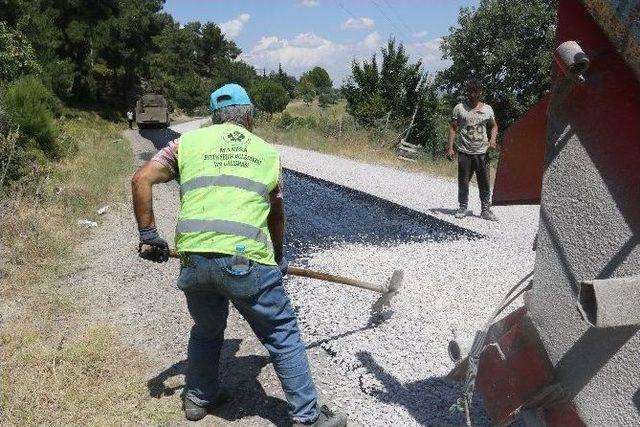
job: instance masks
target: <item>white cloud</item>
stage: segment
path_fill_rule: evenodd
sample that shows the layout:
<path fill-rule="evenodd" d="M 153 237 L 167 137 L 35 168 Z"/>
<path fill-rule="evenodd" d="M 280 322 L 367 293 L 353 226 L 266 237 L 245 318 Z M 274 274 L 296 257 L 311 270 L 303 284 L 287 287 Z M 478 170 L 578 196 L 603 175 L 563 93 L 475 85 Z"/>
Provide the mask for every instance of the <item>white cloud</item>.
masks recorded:
<path fill-rule="evenodd" d="M 258 52 L 282 46 L 279 38 L 274 36 L 266 37 L 263 36 L 256 45 L 253 49 L 254 52 Z"/>
<path fill-rule="evenodd" d="M 374 32 L 367 35 L 362 42 L 362 45 L 366 48 L 372 51 L 376 50 L 381 44 L 381 37 L 379 33 L 378 32 Z"/>
<path fill-rule="evenodd" d="M 413 34 L 413 37 L 416 38 L 423 38 L 427 36 L 428 34 L 428 32 L 426 31 L 421 31 Z"/>
<path fill-rule="evenodd" d="M 302 0 L 301 4 L 306 7 L 308 7 L 310 8 L 319 6 L 319 1 L 317 0 Z"/>
<path fill-rule="evenodd" d="M 219 26 L 221 30 L 226 36 L 231 37 L 235 37 L 239 35 L 242 31 L 244 27 L 250 20 L 250 14 L 244 13 L 234 19 L 220 24 Z"/>
<path fill-rule="evenodd" d="M 374 20 L 370 18 L 366 17 L 362 17 L 358 18 L 350 18 L 342 24 L 342 28 L 345 29 L 353 30 L 368 29 L 373 28 L 374 24 Z"/>
<path fill-rule="evenodd" d="M 262 37 L 250 52 L 246 54 L 242 53 L 242 58 L 254 65 L 260 67 L 275 68 L 280 63 L 288 72 L 300 73 L 316 65 L 325 65 L 345 52 L 345 47 L 312 33 L 302 33 L 291 39 L 279 38 L 274 36 Z"/>
<path fill-rule="evenodd" d="M 385 42 L 382 35 L 377 32 L 372 32 L 361 39 L 354 41 L 339 43 L 322 37 L 313 33 L 303 33 L 291 38 L 281 38 L 274 36 L 263 36 L 252 49 L 242 53 L 240 58 L 260 69 L 265 67 L 269 70 L 276 70 L 280 63 L 286 72 L 298 76 L 315 66 L 321 66 L 328 71 L 336 86 L 340 85 L 345 77 L 350 74 L 352 60 L 362 61 L 364 59 L 369 59 L 374 52 L 378 52 Z M 418 41 L 404 45 L 413 62 L 421 59 L 426 70 L 433 72 L 446 68 L 451 62 L 441 60 L 440 44 L 442 40 L 438 39 Z"/>
<path fill-rule="evenodd" d="M 323 47 L 331 44 L 331 42 L 323 38 L 318 36 L 313 33 L 303 33 L 296 36 L 293 40 L 289 41 L 289 45 L 294 47 L 303 48 L 307 48 L 311 49 Z"/>
<path fill-rule="evenodd" d="M 451 60 L 442 60 L 442 51 L 439 49 L 442 42 L 442 38 L 436 38 L 427 41 L 410 43 L 405 46 L 406 50 L 414 60 L 420 59 L 424 68 L 432 73 L 436 71 L 439 71 L 444 69 L 451 65 Z"/>

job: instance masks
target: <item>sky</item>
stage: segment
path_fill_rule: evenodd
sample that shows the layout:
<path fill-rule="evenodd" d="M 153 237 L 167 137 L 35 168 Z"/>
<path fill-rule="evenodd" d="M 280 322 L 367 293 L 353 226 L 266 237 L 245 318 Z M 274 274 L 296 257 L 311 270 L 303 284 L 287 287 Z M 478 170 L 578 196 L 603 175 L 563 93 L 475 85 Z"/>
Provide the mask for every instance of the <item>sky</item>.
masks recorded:
<path fill-rule="evenodd" d="M 213 0 L 166 0 L 164 9 L 183 25 L 191 21 L 214 22 L 219 25 L 227 37 L 235 41 L 242 50 L 241 58 L 252 65 L 260 72 L 265 68 L 267 73 L 277 69 L 280 63 L 286 72 L 297 76 L 317 65 L 328 71 L 337 88 L 349 74 L 352 61 L 368 58 L 386 44 L 389 37 L 393 36 L 403 43 L 412 60 L 421 59 L 426 71 L 433 72 L 446 68 L 450 63 L 441 59 L 440 45 L 442 36 L 449 34 L 449 27 L 456 25 L 459 8 L 478 6 L 479 0 L 242 0 L 227 1 Z"/>

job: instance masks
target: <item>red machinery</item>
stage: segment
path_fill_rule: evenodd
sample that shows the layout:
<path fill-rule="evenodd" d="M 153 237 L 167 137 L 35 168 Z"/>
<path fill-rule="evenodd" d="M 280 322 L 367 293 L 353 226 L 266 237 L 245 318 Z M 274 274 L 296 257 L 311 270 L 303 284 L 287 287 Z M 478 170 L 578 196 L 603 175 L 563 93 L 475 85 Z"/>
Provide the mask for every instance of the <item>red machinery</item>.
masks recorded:
<path fill-rule="evenodd" d="M 504 152 L 498 169 L 494 194 L 494 204 L 541 203 L 535 265 L 531 289 L 525 293 L 525 306 L 493 325 L 482 347 L 476 384 L 496 425 L 508 425 L 520 416 L 529 425 L 570 426 L 640 425 L 640 307 L 640 0 L 559 0 L 556 33 L 556 58 L 552 92 L 506 132 Z"/>

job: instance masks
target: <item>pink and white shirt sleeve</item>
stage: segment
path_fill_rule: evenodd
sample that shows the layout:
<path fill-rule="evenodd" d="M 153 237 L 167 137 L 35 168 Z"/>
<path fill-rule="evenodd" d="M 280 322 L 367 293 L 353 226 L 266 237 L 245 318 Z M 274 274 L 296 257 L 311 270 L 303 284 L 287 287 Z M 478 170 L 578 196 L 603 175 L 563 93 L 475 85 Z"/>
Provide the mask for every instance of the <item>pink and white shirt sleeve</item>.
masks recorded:
<path fill-rule="evenodd" d="M 171 170 L 175 178 L 178 176 L 178 155 L 179 139 L 174 139 L 176 140 L 171 141 L 168 145 L 160 150 L 153 156 L 151 160 L 159 163 L 165 166 Z"/>

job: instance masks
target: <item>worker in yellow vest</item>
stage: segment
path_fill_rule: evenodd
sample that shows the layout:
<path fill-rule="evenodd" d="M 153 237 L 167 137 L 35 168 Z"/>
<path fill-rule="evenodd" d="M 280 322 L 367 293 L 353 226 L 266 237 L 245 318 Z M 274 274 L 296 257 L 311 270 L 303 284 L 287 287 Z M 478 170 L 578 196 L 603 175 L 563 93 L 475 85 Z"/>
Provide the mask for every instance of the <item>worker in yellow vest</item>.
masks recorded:
<path fill-rule="evenodd" d="M 230 301 L 249 323 L 254 332 L 268 351 L 290 407 L 290 414 L 295 425 L 343 427 L 348 417 L 343 413 L 334 413 L 325 406 L 320 407 L 294 311 L 282 284 L 287 264 L 283 254 L 284 212 L 279 153 L 275 148 L 251 132 L 253 123 L 253 107 L 246 91 L 238 84 L 227 84 L 212 93 L 210 102 L 214 125 L 187 132 L 164 148 L 136 172 L 132 180 L 133 203 L 140 236 L 140 248 L 151 246 L 152 250 L 139 251 L 141 257 L 158 262 L 166 262 L 169 256 L 169 246 L 156 229 L 152 206 L 152 185 L 176 179 L 180 185 L 180 208 L 175 237 L 176 247 L 182 261 L 177 285 L 185 294 L 188 308 L 194 322 L 188 345 L 188 365 L 183 396 L 185 415 L 188 420 L 198 420 L 206 416 L 209 410 L 223 403 L 229 396 L 220 385 L 218 368 Z"/>

